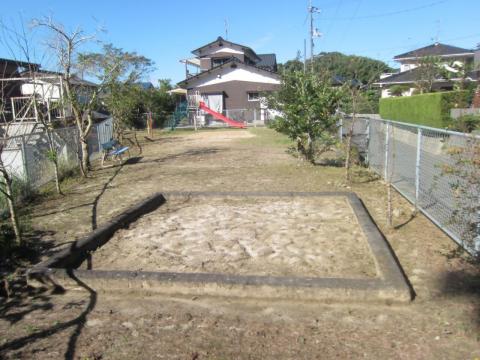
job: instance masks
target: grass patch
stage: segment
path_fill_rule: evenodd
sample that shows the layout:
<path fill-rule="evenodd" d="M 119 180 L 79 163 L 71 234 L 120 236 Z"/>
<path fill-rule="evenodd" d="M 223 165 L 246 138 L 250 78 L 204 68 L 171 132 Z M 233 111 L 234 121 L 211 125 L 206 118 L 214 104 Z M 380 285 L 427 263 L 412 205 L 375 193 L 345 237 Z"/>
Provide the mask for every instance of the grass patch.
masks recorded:
<path fill-rule="evenodd" d="M 255 146 L 262 146 L 285 147 L 285 148 L 294 144 L 292 140 L 287 137 L 287 136 L 269 128 L 249 128 L 248 131 L 256 136 L 254 137 L 241 140 L 241 144 L 242 143 Z"/>

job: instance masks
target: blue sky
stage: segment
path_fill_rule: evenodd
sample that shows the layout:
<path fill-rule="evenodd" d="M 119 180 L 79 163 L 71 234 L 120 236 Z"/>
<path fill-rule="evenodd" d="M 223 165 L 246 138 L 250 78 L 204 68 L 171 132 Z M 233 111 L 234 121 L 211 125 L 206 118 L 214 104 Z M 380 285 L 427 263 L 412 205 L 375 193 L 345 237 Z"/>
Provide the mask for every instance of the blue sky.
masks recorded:
<path fill-rule="evenodd" d="M 102 41 L 109 42 L 128 51 L 135 51 L 155 61 L 156 69 L 150 76 L 150 80 L 155 81 L 159 78 L 169 78 L 176 82 L 182 80 L 185 72 L 179 59 L 190 56 L 190 51 L 225 34 L 225 18 L 228 24 L 229 40 L 250 46 L 259 53 L 276 52 L 279 63 L 294 58 L 299 50 L 303 51 L 303 40 L 307 37 L 308 25 L 306 18 L 307 0 L 244 0 L 240 1 L 214 0 L 195 1 L 191 0 L 158 1 L 132 0 L 103 0 L 90 1 L 46 0 L 40 1 L 24 0 L 20 2 L 6 1 L 1 7 L 0 20 L 7 24 L 18 22 L 21 15 L 25 22 L 32 18 L 50 15 L 70 29 L 78 26 L 91 33 L 101 26 L 108 31 L 98 36 Z M 316 16 L 316 27 L 325 35 L 316 41 L 316 51 L 338 51 L 350 54 L 364 55 L 383 60 L 394 66 L 391 60 L 394 55 L 432 43 L 436 40 L 461 47 L 474 48 L 480 41 L 480 0 L 408 0 L 398 1 L 376 0 L 314 0 L 313 4 L 323 11 Z M 0 45 L 0 57 L 9 57 L 9 51 Z M 38 53 L 43 51 L 38 43 Z"/>

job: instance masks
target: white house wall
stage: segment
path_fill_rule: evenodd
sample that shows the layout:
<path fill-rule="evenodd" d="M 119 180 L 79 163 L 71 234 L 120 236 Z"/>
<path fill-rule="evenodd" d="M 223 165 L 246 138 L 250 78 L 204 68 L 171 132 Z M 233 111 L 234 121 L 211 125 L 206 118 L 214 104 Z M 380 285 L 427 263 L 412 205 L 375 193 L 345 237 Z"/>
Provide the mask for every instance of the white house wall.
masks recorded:
<path fill-rule="evenodd" d="M 241 55 L 245 53 L 231 47 L 226 46 L 222 46 L 220 47 L 216 47 L 216 48 L 204 53 L 202 53 L 202 56 L 214 55 L 218 53 L 225 53 Z"/>
<path fill-rule="evenodd" d="M 233 81 L 240 81 L 258 83 L 279 85 L 280 81 L 274 76 L 270 76 L 263 74 L 258 71 L 253 70 L 253 71 L 238 67 L 233 69 L 231 68 L 225 69 L 221 72 L 216 72 L 208 75 L 201 79 L 195 81 L 191 81 L 188 87 L 202 87 L 230 82 Z"/>
<path fill-rule="evenodd" d="M 28 96 L 34 93 L 38 94 L 43 100 L 50 99 L 60 99 L 60 87 L 57 85 L 45 82 L 37 81 L 36 85 L 32 83 L 22 84 L 21 91 L 24 96 Z"/>
<path fill-rule="evenodd" d="M 24 180 L 26 179 L 26 175 L 23 158 L 21 149 L 5 149 L 1 154 L 1 158 L 8 172 L 15 177 Z"/>

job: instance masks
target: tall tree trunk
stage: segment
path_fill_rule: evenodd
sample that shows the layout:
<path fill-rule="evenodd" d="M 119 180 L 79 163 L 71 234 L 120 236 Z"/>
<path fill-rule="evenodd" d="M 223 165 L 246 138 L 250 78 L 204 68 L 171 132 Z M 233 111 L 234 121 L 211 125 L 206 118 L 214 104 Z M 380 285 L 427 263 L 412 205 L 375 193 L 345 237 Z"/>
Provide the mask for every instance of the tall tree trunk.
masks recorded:
<path fill-rule="evenodd" d="M 88 173 L 90 165 L 89 158 L 88 147 L 88 143 L 86 138 L 81 137 L 80 141 L 81 143 L 81 171 L 83 176 L 86 177 Z"/>
<path fill-rule="evenodd" d="M 53 162 L 54 166 L 54 170 L 55 180 L 56 190 L 59 195 L 63 194 L 61 190 L 60 183 L 59 172 L 58 159 L 55 159 Z"/>
<path fill-rule="evenodd" d="M 346 151 L 345 170 L 345 179 L 348 183 L 351 179 L 350 169 L 351 167 L 351 149 L 354 126 L 356 118 L 354 114 L 352 121 L 352 123 L 349 129 L 347 137 Z"/>
<path fill-rule="evenodd" d="M 18 215 L 16 209 L 14 196 L 12 186 L 12 180 L 9 175 L 4 170 L 2 175 L 3 175 L 5 182 L 5 193 L 9 210 L 11 223 L 14 231 L 15 237 L 15 241 L 17 245 L 23 245 L 22 235 L 19 223 Z"/>
<path fill-rule="evenodd" d="M 352 93 L 352 122 L 348 132 L 347 139 L 346 151 L 345 170 L 345 181 L 348 182 L 351 180 L 350 168 L 351 166 L 351 151 L 352 139 L 354 130 L 354 126 L 356 121 L 356 109 L 357 103 L 356 98 L 357 94 L 354 90 Z"/>
<path fill-rule="evenodd" d="M 314 144 L 313 139 L 310 133 L 307 133 L 307 155 L 306 153 L 307 160 L 313 164 L 315 163 Z"/>
<path fill-rule="evenodd" d="M 388 228 L 392 228 L 393 226 L 393 222 L 392 217 L 393 219 L 392 212 L 392 187 L 390 181 L 387 181 L 387 226 Z"/>
<path fill-rule="evenodd" d="M 47 136 L 49 144 L 49 146 L 51 154 L 51 160 L 53 163 L 54 167 L 54 171 L 56 190 L 58 194 L 62 194 L 60 184 L 58 160 L 58 152 L 56 147 L 55 144 L 53 136 L 52 131 L 49 127 L 50 124 L 46 124 L 44 123 L 45 128 L 47 132 Z"/>

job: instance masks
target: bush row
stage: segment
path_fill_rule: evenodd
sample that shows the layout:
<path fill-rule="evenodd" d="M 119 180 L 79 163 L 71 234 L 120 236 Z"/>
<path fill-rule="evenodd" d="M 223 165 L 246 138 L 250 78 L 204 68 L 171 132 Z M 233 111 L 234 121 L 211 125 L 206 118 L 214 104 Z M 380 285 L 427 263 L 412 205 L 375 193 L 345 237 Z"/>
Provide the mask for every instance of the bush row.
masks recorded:
<path fill-rule="evenodd" d="M 452 122 L 449 111 L 453 108 L 461 108 L 468 107 L 469 91 L 451 91 L 449 92 L 442 92 L 417 95 L 406 97 L 402 97 L 384 98 L 380 99 L 379 108 L 380 116 L 384 119 L 393 120 L 438 128 L 444 128 L 449 126 Z"/>

